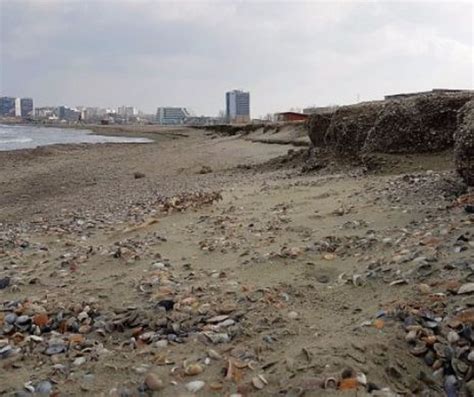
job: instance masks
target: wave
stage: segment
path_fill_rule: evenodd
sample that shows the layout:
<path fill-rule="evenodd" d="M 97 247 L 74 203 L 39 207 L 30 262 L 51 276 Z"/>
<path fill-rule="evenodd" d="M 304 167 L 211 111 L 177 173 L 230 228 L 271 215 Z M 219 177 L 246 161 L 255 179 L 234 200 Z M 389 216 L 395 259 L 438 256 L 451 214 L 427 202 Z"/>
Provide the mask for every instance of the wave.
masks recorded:
<path fill-rule="evenodd" d="M 0 146 L 1 144 L 10 143 L 25 143 L 33 141 L 33 139 L 31 138 L 16 138 L 14 139 L 0 139 Z"/>

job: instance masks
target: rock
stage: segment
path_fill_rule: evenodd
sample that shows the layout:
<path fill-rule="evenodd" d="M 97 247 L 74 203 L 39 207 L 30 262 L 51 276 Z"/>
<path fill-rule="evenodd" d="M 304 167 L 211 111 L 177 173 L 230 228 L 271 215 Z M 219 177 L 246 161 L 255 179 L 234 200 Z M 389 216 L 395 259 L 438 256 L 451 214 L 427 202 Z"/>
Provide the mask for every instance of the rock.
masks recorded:
<path fill-rule="evenodd" d="M 149 390 L 156 391 L 162 389 L 164 385 L 163 381 L 155 374 L 153 373 L 148 373 L 145 378 L 144 382 L 147 387 Z"/>
<path fill-rule="evenodd" d="M 205 386 L 205 382 L 203 381 L 197 380 L 195 381 L 194 381 L 187 383 L 185 387 L 188 391 L 192 393 L 196 393 L 202 389 Z"/>

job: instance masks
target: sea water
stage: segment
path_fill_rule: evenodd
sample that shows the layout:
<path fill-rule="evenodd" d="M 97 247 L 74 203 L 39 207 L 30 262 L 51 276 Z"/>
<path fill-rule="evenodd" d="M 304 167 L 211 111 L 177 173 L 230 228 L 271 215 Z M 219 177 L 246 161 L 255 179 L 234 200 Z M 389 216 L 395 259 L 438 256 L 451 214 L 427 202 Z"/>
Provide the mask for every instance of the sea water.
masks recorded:
<path fill-rule="evenodd" d="M 60 128 L 33 126 L 5 125 L 0 124 L 0 151 L 4 151 L 33 148 L 55 144 L 97 143 L 148 143 L 153 141 L 145 138 L 140 138 L 94 135 L 92 131 L 84 129 Z"/>

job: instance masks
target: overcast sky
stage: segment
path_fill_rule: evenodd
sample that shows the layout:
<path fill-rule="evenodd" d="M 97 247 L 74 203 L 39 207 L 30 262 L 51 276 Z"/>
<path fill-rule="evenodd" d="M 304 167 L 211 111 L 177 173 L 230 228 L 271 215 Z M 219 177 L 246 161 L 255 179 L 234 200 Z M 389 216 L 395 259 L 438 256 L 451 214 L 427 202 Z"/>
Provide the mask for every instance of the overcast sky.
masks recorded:
<path fill-rule="evenodd" d="M 333 2 L 229 1 L 199 2 L 117 1 L 113 0 L 45 1 L 0 0 L 1 36 L 0 89 L 1 95 L 34 97 L 35 106 L 63 104 L 110 107 L 130 105 L 154 114 L 157 106 L 185 106 L 199 114 L 214 115 L 225 106 L 225 91 L 236 88 L 250 91 L 252 116 L 312 105 L 342 104 L 381 98 L 384 94 L 429 89 L 434 87 L 473 88 L 473 33 L 474 11 L 472 2 Z"/>

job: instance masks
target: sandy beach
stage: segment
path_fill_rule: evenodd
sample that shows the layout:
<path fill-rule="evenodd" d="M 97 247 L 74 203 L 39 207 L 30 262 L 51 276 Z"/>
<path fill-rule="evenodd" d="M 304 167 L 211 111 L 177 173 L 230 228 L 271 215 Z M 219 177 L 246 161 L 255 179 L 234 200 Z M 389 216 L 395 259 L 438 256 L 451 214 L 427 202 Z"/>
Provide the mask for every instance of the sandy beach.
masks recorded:
<path fill-rule="evenodd" d="M 303 146 L 306 139 L 297 128 L 272 135 L 268 143 L 258 134 L 227 136 L 208 131 L 186 128 L 163 130 L 146 129 L 120 131 L 111 126 L 100 128 L 97 132 L 152 138 L 153 144 L 58 145 L 0 154 L 0 265 L 1 297 L 0 326 L 18 325 L 8 342 L 0 339 L 0 395 L 11 395 L 43 382 L 60 396 L 207 396 L 254 395 L 263 396 L 380 395 L 443 395 L 439 379 L 434 379 L 425 360 L 407 342 L 406 319 L 420 313 L 427 318 L 456 313 L 454 308 L 474 305 L 471 294 L 453 294 L 472 274 L 473 257 L 472 218 L 462 206 L 473 199 L 453 171 L 452 153 L 386 156 L 384 166 L 371 172 L 361 165 L 339 164 L 320 152 L 325 166 L 305 167 L 308 149 Z M 368 386 L 357 392 L 351 384 L 353 378 Z M 22 321 L 27 323 L 30 335 L 21 332 Z"/>

